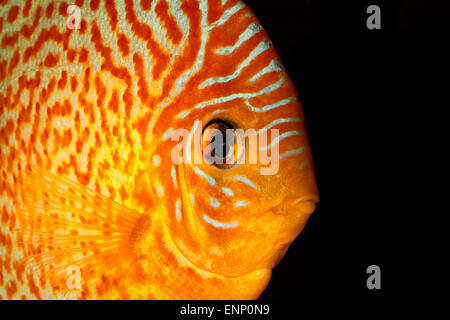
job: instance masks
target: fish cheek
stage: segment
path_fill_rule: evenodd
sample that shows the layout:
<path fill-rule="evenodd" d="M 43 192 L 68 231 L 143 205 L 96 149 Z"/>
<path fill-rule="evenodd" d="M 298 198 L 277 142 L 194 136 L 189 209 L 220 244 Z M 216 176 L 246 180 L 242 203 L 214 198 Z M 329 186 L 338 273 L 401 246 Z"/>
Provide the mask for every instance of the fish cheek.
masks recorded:
<path fill-rule="evenodd" d="M 186 258 L 199 268 L 213 272 L 222 273 L 223 270 L 215 268 L 215 265 L 226 264 L 228 254 L 227 249 L 236 247 L 235 239 L 239 239 L 239 232 L 238 227 L 234 228 L 221 228 L 229 222 L 226 217 L 221 216 L 218 211 L 212 212 L 213 207 L 209 205 L 209 197 L 213 196 L 218 182 L 204 166 L 183 165 L 178 166 L 179 185 L 181 194 L 180 215 L 175 221 L 176 228 L 172 232 L 172 237 L 177 247 Z M 224 223 L 217 227 L 216 223 Z M 231 268 L 229 265 L 225 268 Z"/>

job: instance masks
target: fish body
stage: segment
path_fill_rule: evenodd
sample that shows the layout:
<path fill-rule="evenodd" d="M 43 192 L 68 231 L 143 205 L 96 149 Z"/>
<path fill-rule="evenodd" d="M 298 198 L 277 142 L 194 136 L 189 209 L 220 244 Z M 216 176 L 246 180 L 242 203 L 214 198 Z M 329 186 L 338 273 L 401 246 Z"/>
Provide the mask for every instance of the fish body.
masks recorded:
<path fill-rule="evenodd" d="M 248 7 L 236 0 L 104 0 L 76 0 L 73 4 L 61 1 L 0 0 L 0 299 L 256 299 L 270 281 L 271 271 L 303 228 L 319 199 L 302 107 L 296 91 L 264 29 Z M 206 150 L 200 140 L 208 128 L 254 130 L 238 144 L 226 145 L 239 160 L 225 166 L 218 163 L 190 161 Z M 248 163 L 255 140 L 257 153 L 263 150 L 279 155 L 273 172 L 268 172 L 269 162 Z M 251 139 L 268 133 L 269 141 Z M 277 129 L 278 134 L 270 141 L 271 129 Z"/>

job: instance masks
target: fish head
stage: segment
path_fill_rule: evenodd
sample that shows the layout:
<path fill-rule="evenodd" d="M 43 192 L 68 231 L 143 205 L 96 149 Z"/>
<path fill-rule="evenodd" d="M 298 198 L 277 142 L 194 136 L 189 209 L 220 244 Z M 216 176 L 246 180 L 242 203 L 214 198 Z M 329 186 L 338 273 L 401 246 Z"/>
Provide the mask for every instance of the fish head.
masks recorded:
<path fill-rule="evenodd" d="M 168 165 L 162 166 L 165 171 L 160 175 L 161 183 L 171 190 L 165 193 L 168 208 L 166 222 L 173 241 L 181 253 L 198 268 L 229 277 L 237 277 L 258 269 L 272 269 L 278 262 L 290 244 L 303 229 L 318 200 L 318 194 L 311 152 L 309 146 L 303 110 L 298 94 L 267 34 L 249 8 L 239 2 L 239 7 L 229 14 L 226 22 L 216 22 L 214 27 L 209 26 L 208 40 L 203 56 L 197 58 L 197 62 L 203 64 L 203 68 L 188 80 L 179 82 L 180 87 L 154 127 L 154 135 L 160 139 L 155 150 Z"/>
<path fill-rule="evenodd" d="M 184 149 L 185 153 L 189 153 L 192 161 L 187 161 L 176 166 L 177 181 L 180 187 L 180 204 L 176 203 L 174 238 L 180 249 L 194 264 L 203 269 L 226 276 L 238 276 L 260 268 L 272 268 L 277 264 L 289 245 L 303 229 L 318 200 L 318 194 L 310 150 L 308 145 L 300 102 L 297 98 L 284 107 L 282 111 L 263 114 L 250 111 L 243 100 L 233 101 L 222 114 L 205 116 L 201 121 L 193 118 L 191 130 L 185 146 L 191 150 Z M 275 127 L 279 131 L 276 137 L 268 135 L 267 142 L 262 141 L 262 130 L 273 123 L 279 123 Z M 229 162 L 220 163 L 220 157 L 210 158 L 211 148 L 230 154 Z M 234 141 L 228 142 L 223 127 L 235 130 L 242 130 L 243 134 L 234 133 Z M 286 83 L 285 91 L 295 94 L 295 89 L 291 83 Z M 222 134 L 223 141 L 217 146 L 211 146 Z M 260 103 L 269 104 L 272 98 L 261 99 Z M 258 158 L 256 162 L 251 157 L 256 154 Z M 193 161 L 196 156 L 201 162 Z M 215 128 L 208 133 L 210 127 Z"/>

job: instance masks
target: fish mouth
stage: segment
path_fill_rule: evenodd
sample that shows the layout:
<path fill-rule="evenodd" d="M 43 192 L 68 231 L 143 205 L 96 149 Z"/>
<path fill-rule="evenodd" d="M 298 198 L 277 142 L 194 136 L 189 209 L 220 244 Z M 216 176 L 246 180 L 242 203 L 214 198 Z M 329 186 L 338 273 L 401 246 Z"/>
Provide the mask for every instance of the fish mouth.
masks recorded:
<path fill-rule="evenodd" d="M 275 215 L 283 215 L 304 214 L 309 215 L 313 213 L 316 207 L 316 205 L 319 201 L 319 198 L 317 194 L 310 194 L 297 198 L 285 199 L 282 203 L 275 207 L 272 211 Z"/>
<path fill-rule="evenodd" d="M 293 197 L 285 198 L 281 203 L 270 210 L 272 217 L 277 217 L 276 220 L 279 223 L 272 223 L 272 228 L 276 228 L 276 231 L 267 232 L 267 237 L 272 239 L 272 246 L 260 260 L 254 269 L 272 269 L 278 264 L 285 254 L 291 244 L 303 230 L 311 214 L 315 211 L 316 205 L 319 201 L 319 196 L 316 194 L 308 194 L 303 196 L 294 198 Z"/>

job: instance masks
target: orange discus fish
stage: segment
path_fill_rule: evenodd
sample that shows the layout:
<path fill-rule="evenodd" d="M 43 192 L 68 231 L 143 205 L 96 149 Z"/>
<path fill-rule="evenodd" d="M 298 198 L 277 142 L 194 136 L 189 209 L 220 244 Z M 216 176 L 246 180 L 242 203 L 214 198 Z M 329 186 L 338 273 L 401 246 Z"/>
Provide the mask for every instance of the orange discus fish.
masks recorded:
<path fill-rule="evenodd" d="M 124 0 L 24 1 L 0 0 L 0 299 L 256 299 L 268 284 L 272 270 L 304 227 L 319 200 L 302 108 L 297 93 L 264 30 L 249 8 L 237 0 Z M 233 139 L 222 139 L 231 130 Z"/>

